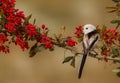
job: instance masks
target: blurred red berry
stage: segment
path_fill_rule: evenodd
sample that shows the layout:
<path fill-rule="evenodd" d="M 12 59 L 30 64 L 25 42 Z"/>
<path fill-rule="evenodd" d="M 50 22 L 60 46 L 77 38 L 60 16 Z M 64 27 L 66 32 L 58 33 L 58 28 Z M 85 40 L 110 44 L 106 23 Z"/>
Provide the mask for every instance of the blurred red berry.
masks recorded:
<path fill-rule="evenodd" d="M 101 55 L 106 56 L 110 56 L 110 50 L 111 52 L 110 48 L 107 49 L 106 47 L 106 50 L 102 51 Z"/>
<path fill-rule="evenodd" d="M 6 46 L 1 45 L 0 48 L 0 53 L 1 51 L 5 53 L 9 53 L 9 48 L 10 47 Z"/>
<path fill-rule="evenodd" d="M 42 24 L 42 29 L 45 29 L 46 28 L 45 24 Z"/>
<path fill-rule="evenodd" d="M 26 33 L 30 36 L 28 37 L 32 38 L 37 35 L 37 33 L 35 29 L 35 26 L 31 24 L 30 24 L 25 27 Z"/>
<path fill-rule="evenodd" d="M 108 59 L 106 58 L 103 59 L 105 60 L 103 61 L 108 62 Z"/>
<path fill-rule="evenodd" d="M 44 43 L 46 48 L 50 48 L 54 46 L 53 45 L 51 42 L 47 41 L 45 42 Z"/>
<path fill-rule="evenodd" d="M 52 48 L 53 46 L 53 45 L 50 38 L 49 37 L 48 38 L 46 34 L 42 34 L 40 39 L 39 42 L 45 45 L 45 48 Z"/>
<path fill-rule="evenodd" d="M 23 51 L 24 51 L 25 47 L 27 50 L 29 48 L 28 44 L 28 40 L 23 40 L 20 35 L 17 35 L 17 37 L 15 41 L 16 44 L 20 46 Z"/>
<path fill-rule="evenodd" d="M 118 36 L 119 36 L 119 32 L 117 30 L 113 29 L 108 29 L 105 33 L 104 35 L 103 33 L 103 38 L 108 45 L 112 45 L 115 40 L 117 40 Z"/>
<path fill-rule="evenodd" d="M 76 32 L 75 30 L 74 34 L 79 37 L 82 33 L 82 26 L 78 26 L 77 28 L 76 26 Z"/>
<path fill-rule="evenodd" d="M 6 35 L 1 33 L 0 36 L 0 43 L 4 43 L 4 42 L 8 41 L 8 39 Z"/>
<path fill-rule="evenodd" d="M 73 37 L 68 36 L 67 39 L 67 45 L 71 47 L 75 46 L 77 43 L 76 41 L 71 38 Z"/>

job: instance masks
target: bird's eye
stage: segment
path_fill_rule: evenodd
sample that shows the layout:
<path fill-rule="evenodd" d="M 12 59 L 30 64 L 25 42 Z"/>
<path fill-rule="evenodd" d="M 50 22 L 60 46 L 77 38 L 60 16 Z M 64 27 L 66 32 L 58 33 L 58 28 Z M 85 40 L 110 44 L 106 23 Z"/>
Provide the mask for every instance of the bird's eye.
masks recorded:
<path fill-rule="evenodd" d="M 88 29 L 87 27 L 86 30 Z"/>

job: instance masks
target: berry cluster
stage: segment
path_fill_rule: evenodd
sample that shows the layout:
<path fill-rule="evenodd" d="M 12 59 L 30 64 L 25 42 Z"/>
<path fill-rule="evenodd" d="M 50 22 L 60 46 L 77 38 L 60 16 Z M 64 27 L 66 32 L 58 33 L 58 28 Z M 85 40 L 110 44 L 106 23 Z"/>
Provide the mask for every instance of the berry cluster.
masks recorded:
<path fill-rule="evenodd" d="M 47 27 L 44 24 L 39 28 L 34 25 L 34 22 L 33 24 L 29 23 L 29 21 L 31 17 L 31 15 L 26 17 L 23 12 L 24 11 L 20 11 L 20 10 L 15 8 L 15 4 L 16 0 L 0 0 L 0 51 L 2 52 L 9 53 L 9 46 L 8 44 L 15 43 L 15 45 L 19 45 L 23 51 L 30 48 L 28 42 L 31 41 L 36 41 L 36 43 L 39 43 L 43 45 L 46 49 L 50 49 L 53 48 L 54 44 L 51 40 L 53 38 L 48 37 L 48 31 L 49 31 Z M 74 46 L 77 44 L 76 41 L 75 41 L 71 38 L 65 38 L 69 40 L 63 42 L 67 42 L 67 46 L 73 47 Z M 78 33 L 76 34 L 79 34 L 79 30 Z M 5 44 L 6 42 L 7 44 Z"/>

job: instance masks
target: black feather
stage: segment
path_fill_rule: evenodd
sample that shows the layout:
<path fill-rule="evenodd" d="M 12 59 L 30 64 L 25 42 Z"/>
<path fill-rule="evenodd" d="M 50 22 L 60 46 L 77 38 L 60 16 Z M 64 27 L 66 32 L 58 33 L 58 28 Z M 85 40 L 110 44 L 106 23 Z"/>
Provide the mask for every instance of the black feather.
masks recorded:
<path fill-rule="evenodd" d="M 87 54 L 83 54 L 82 60 L 79 71 L 78 78 L 80 79 L 82 75 L 82 73 L 84 66 L 86 60 Z"/>
<path fill-rule="evenodd" d="M 98 33 L 97 30 L 95 30 L 89 33 L 88 34 L 88 39 L 92 38 L 90 37 Z"/>
<path fill-rule="evenodd" d="M 97 40 L 98 40 L 99 37 L 97 36 L 95 39 L 90 45 L 88 49 L 88 50 L 92 49 L 92 48 Z"/>

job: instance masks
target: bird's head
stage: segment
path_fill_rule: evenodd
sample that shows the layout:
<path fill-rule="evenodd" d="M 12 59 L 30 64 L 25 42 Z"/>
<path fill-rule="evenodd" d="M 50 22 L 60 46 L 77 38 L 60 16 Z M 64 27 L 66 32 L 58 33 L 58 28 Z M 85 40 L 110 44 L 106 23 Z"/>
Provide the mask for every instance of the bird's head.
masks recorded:
<path fill-rule="evenodd" d="M 97 29 L 96 28 L 94 25 L 90 24 L 87 24 L 83 26 L 83 33 L 86 34 L 87 34 Z"/>

